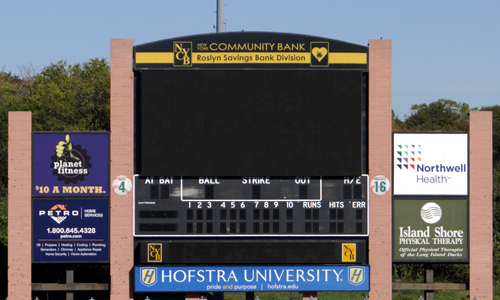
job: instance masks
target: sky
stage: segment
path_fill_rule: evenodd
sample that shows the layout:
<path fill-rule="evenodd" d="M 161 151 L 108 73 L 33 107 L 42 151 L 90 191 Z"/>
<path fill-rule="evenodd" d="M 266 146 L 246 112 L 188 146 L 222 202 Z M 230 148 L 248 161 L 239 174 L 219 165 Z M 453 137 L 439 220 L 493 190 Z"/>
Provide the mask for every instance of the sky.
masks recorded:
<path fill-rule="evenodd" d="M 370 39 L 392 39 L 392 106 L 395 113 L 401 118 L 411 113 L 411 106 L 415 104 L 431 103 L 440 99 L 449 99 L 476 107 L 500 105 L 500 1 L 428 0 L 410 1 L 357 0 L 225 0 L 224 17 L 226 21 L 225 31 L 262 31 L 305 34 L 333 39 L 366 46 Z M 22 76 L 24 70 L 31 68 L 38 72 L 48 65 L 63 60 L 69 64 L 82 63 L 95 58 L 105 58 L 109 63 L 111 39 L 121 38 L 134 40 L 134 46 L 165 39 L 197 34 L 215 33 L 217 0 L 79 0 L 22 0 L 18 1 L 0 0 L 0 70 Z"/>

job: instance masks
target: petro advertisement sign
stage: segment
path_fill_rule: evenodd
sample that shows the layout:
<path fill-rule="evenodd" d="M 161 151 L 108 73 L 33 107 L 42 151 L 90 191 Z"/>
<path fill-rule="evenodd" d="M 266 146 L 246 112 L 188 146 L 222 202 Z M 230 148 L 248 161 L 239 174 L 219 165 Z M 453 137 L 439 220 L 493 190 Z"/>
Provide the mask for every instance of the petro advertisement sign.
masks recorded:
<path fill-rule="evenodd" d="M 421 199 L 417 200 L 413 199 L 393 199 L 393 262 L 402 262 L 407 263 L 416 262 L 420 263 L 425 262 L 468 262 L 468 200 L 464 199 L 456 200 L 447 199 L 443 200 L 433 199 Z"/>
<path fill-rule="evenodd" d="M 468 196 L 468 133 L 394 133 L 393 138 L 393 191 L 394 195 L 447 195 Z"/>
<path fill-rule="evenodd" d="M 52 197 L 56 196 L 67 197 L 109 197 L 109 133 L 57 132 L 33 133 L 33 151 L 32 155 L 33 167 L 33 184 L 32 193 L 34 197 Z"/>
<path fill-rule="evenodd" d="M 33 262 L 109 262 L 109 201 L 105 199 L 83 199 L 77 200 L 57 199 L 33 199 Z"/>
<path fill-rule="evenodd" d="M 291 291 L 369 291 L 369 266 L 288 266 L 284 267 L 270 266 L 238 266 L 232 267 L 212 266 L 194 267 L 135 267 L 135 292 L 198 292 L 202 291 L 215 292 L 222 292 Z"/>

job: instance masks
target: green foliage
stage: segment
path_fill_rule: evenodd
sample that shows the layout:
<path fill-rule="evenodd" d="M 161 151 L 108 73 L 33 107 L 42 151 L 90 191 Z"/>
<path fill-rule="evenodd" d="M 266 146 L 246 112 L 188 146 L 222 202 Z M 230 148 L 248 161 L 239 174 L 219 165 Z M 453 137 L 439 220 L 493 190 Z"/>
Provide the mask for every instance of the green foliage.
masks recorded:
<path fill-rule="evenodd" d="M 394 110 L 392 110 L 392 125 L 393 131 L 400 131 L 404 130 L 404 125 L 405 125 L 403 121 L 399 118 L 399 116 L 395 114 Z"/>
<path fill-rule="evenodd" d="M 412 131 L 468 131 L 468 113 L 472 110 L 477 110 L 477 108 L 471 109 L 468 104 L 452 101 L 454 100 L 440 99 L 429 104 L 416 104 L 411 107 L 412 110 L 410 116 L 405 116 L 406 118 L 402 127 L 403 130 Z"/>
<path fill-rule="evenodd" d="M 481 111 L 492 111 L 493 125 L 493 153 L 494 167 L 496 171 L 500 171 L 500 105 L 496 105 L 494 106 L 486 106 L 481 108 Z M 497 183 L 500 181 L 496 181 Z"/>
<path fill-rule="evenodd" d="M 409 282 L 418 283 L 422 283 L 424 279 L 425 269 L 423 264 L 393 264 L 393 282 L 402 282 L 404 283 Z"/>
<path fill-rule="evenodd" d="M 82 64 L 69 65 L 61 61 L 43 69 L 41 73 L 35 77 L 35 91 L 27 103 L 26 110 L 32 111 L 33 125 L 33 131 L 90 131 L 109 130 L 110 88 L 110 69 L 105 60 L 94 59 Z"/>

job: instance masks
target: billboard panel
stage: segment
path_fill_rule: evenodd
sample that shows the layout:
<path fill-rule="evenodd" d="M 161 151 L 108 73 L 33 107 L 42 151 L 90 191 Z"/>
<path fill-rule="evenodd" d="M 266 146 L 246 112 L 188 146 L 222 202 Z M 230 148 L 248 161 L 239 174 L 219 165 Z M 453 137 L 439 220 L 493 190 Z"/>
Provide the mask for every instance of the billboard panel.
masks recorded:
<path fill-rule="evenodd" d="M 459 200 L 425 199 L 394 199 L 393 204 L 393 262 L 403 262 L 407 263 L 414 262 L 468 262 L 468 200 L 464 199 Z"/>
<path fill-rule="evenodd" d="M 193 267 L 135 267 L 135 292 L 198 292 L 202 291 L 215 292 L 225 292 L 290 291 L 369 291 L 369 266 L 288 266 L 284 267 L 270 266 L 237 266 L 231 267 L 213 266 Z"/>
<path fill-rule="evenodd" d="M 68 200 L 64 199 L 33 199 L 33 262 L 109 262 L 109 201 L 105 199 Z"/>
<path fill-rule="evenodd" d="M 83 197 L 102 197 L 109 196 L 109 133 L 58 132 L 33 133 L 33 150 L 32 154 L 33 168 L 33 181 L 32 193 L 34 197 Z"/>
<path fill-rule="evenodd" d="M 468 133 L 394 133 L 393 138 L 393 168 L 394 172 L 393 187 L 393 191 L 394 195 L 456 195 L 464 196 L 468 195 Z"/>

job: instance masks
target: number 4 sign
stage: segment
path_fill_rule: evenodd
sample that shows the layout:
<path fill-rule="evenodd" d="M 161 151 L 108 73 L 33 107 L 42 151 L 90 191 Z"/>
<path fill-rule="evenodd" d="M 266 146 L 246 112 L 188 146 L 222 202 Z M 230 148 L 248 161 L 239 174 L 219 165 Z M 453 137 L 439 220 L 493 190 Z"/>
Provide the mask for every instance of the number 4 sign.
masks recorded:
<path fill-rule="evenodd" d="M 390 189 L 390 182 L 386 177 L 382 175 L 378 175 L 373 178 L 370 184 L 370 187 L 371 191 L 377 195 L 385 195 Z"/>
<path fill-rule="evenodd" d="M 117 194 L 123 196 L 121 195 L 126 195 L 130 193 L 132 189 L 132 183 L 130 179 L 126 176 L 122 175 L 115 178 L 112 183 L 112 190 Z"/>

